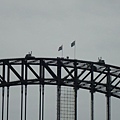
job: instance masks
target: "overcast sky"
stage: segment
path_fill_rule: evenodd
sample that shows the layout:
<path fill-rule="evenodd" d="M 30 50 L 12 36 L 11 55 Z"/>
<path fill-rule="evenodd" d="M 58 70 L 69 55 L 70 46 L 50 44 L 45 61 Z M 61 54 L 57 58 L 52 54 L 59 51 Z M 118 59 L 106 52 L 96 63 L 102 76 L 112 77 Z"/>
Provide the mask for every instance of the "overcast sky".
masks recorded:
<path fill-rule="evenodd" d="M 58 52 L 58 47 L 63 44 L 64 48 L 63 53 L 64 57 L 69 56 L 72 58 L 74 57 L 74 48 L 71 48 L 70 45 L 72 41 L 76 40 L 76 57 L 77 59 L 93 61 L 97 61 L 98 57 L 102 57 L 106 62 L 106 63 L 115 65 L 120 66 L 120 57 L 119 53 L 120 37 L 120 1 L 118 0 L 76 0 L 0 0 L 0 54 L 0 58 L 11 58 L 24 57 L 27 52 L 32 51 L 34 56 L 39 57 L 56 57 L 61 56 L 61 52 Z M 85 115 L 81 120 L 84 120 Z M 47 117 L 46 120 L 50 120 Z M 99 105 L 101 103 L 98 101 Z"/>

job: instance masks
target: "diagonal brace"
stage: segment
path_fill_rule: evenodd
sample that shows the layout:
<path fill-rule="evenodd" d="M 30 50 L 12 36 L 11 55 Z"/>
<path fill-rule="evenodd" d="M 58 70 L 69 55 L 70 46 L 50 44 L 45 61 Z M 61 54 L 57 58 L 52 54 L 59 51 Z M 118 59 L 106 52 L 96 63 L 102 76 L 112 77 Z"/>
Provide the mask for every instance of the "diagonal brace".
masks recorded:
<path fill-rule="evenodd" d="M 68 72 L 69 76 L 71 76 L 74 80 L 74 76 L 72 74 L 62 62 L 61 63 L 61 64 L 66 71 Z"/>
<path fill-rule="evenodd" d="M 26 64 L 27 66 L 36 77 L 37 78 L 39 79 L 40 78 L 36 72 L 35 73 L 35 69 L 34 71 L 33 69 L 30 65 Z"/>
<path fill-rule="evenodd" d="M 54 79 L 57 79 L 57 76 L 55 74 L 50 68 L 44 61 L 42 61 L 43 65 L 51 75 Z"/>
<path fill-rule="evenodd" d="M 8 66 L 17 77 L 22 81 L 24 80 L 22 78 L 17 71 L 7 62 L 6 63 Z"/>
<path fill-rule="evenodd" d="M 0 74 L 0 81 L 2 82 L 6 82 L 2 76 Z"/>

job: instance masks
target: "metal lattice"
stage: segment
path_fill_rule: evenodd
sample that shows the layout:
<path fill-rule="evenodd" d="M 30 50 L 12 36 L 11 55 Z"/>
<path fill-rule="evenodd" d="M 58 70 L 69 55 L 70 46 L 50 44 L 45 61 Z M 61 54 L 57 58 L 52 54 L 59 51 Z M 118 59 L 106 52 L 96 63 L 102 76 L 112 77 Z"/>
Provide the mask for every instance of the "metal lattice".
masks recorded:
<path fill-rule="evenodd" d="M 69 87 L 62 87 L 61 90 L 60 105 L 60 116 L 61 120 L 75 120 L 75 92 L 73 88 Z"/>

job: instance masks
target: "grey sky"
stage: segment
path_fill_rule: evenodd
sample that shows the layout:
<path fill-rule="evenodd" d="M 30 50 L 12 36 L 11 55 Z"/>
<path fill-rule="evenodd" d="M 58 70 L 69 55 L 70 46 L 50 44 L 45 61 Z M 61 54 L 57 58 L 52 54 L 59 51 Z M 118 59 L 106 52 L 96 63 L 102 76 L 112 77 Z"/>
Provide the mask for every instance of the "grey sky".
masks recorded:
<path fill-rule="evenodd" d="M 104 60 L 105 58 L 106 63 L 115 65 L 120 66 L 119 58 L 120 59 L 119 53 L 120 37 L 120 1 L 118 0 L 86 0 L 33 0 L 0 0 L 0 52 L 1 50 L 0 58 L 24 57 L 27 52 L 32 51 L 34 56 L 39 57 L 54 57 L 61 56 L 61 52 L 57 51 L 59 46 L 63 44 L 64 46 L 64 56 L 70 56 L 70 58 L 73 58 L 73 48 L 70 48 L 70 43 L 74 40 L 76 40 L 76 58 L 86 60 L 97 61 L 98 57 L 102 56 Z M 116 103 L 118 102 L 113 102 Z"/>

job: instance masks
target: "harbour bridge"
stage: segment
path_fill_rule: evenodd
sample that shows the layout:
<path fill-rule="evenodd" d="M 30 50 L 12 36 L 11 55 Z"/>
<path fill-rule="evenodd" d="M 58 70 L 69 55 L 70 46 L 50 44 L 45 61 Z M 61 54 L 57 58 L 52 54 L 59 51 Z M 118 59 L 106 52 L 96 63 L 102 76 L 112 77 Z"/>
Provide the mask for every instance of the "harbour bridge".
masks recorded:
<path fill-rule="evenodd" d="M 0 59 L 0 93 L 1 97 L 0 98 L 1 104 L 0 108 L 1 110 L 1 114 L 0 119 L 3 120 L 9 120 L 10 112 L 10 89 L 14 87 L 15 86 L 19 86 L 20 88 L 20 105 L 19 112 L 20 116 L 19 120 L 27 120 L 27 108 L 28 86 L 36 85 L 39 86 L 39 94 L 38 92 L 39 100 L 39 109 L 38 111 L 39 115 L 38 119 L 40 120 L 44 120 L 44 115 L 45 111 L 44 107 L 45 103 L 45 94 L 44 89 L 46 85 L 56 86 L 57 96 L 57 103 L 56 107 L 57 109 L 55 114 L 57 114 L 56 120 L 77 120 L 78 111 L 78 107 L 77 103 L 79 102 L 78 97 L 78 91 L 82 89 L 90 91 L 91 101 L 90 120 L 94 120 L 94 95 L 98 92 L 104 94 L 106 98 L 106 107 L 107 105 L 106 114 L 106 120 L 111 120 L 111 97 L 114 97 L 120 99 L 120 67 L 115 66 L 107 64 L 102 60 L 97 61 L 99 62 L 94 62 L 74 59 L 62 58 L 36 58 L 31 56 L 31 57 L 27 56 L 29 57 L 22 58 Z"/>

